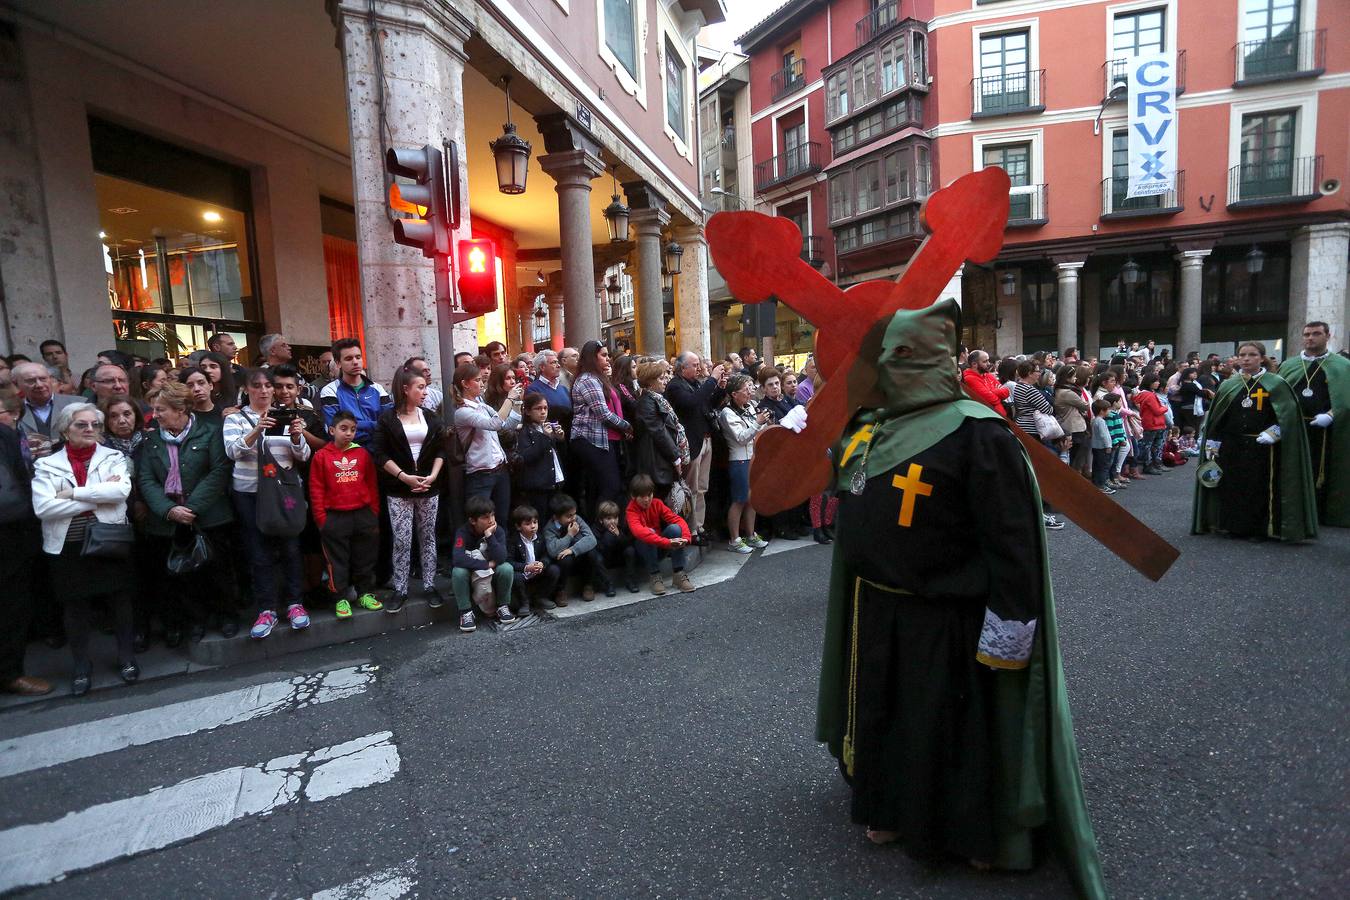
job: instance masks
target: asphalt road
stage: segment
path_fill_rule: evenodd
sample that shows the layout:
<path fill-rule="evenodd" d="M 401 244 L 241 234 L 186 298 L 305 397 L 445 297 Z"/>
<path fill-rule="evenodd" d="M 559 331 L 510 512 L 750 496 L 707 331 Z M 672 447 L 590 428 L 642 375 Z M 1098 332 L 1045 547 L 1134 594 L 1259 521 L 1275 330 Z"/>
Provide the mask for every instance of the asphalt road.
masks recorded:
<path fill-rule="evenodd" d="M 0 886 L 47 897 L 869 897 L 1071 897 L 1053 858 L 1029 875 L 980 874 L 960 866 L 924 869 L 893 848 L 873 848 L 847 819 L 847 791 L 828 756 L 811 739 L 829 550 L 812 546 L 749 560 L 734 579 L 698 591 L 502 633 L 431 627 L 286 658 L 284 663 L 198 674 L 75 699 L 57 699 L 0 713 Z M 1050 536 L 1061 634 L 1087 793 L 1110 888 L 1116 898 L 1345 896 L 1348 869 L 1346 600 L 1350 595 L 1350 531 L 1330 531 L 1317 545 L 1289 546 L 1189 537 L 1189 472 L 1140 483 L 1117 498 L 1182 549 L 1182 559 L 1159 585 L 1146 582 L 1072 526 Z"/>

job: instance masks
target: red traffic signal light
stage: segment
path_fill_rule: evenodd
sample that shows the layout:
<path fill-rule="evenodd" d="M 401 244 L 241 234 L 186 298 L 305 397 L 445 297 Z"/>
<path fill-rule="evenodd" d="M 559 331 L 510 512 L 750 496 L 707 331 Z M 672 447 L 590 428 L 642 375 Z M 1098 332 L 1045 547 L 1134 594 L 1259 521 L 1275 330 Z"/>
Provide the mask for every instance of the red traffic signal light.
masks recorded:
<path fill-rule="evenodd" d="M 462 239 L 458 243 L 458 256 L 459 274 L 458 283 L 462 308 L 465 313 L 477 317 L 493 311 L 497 308 L 497 283 L 495 246 L 490 239 Z"/>

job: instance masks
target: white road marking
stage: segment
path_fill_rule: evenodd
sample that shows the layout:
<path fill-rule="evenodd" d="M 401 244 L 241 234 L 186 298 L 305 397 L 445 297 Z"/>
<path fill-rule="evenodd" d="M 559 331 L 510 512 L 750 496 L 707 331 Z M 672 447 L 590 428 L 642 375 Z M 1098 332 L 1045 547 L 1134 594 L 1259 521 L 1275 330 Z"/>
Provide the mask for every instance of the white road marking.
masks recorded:
<path fill-rule="evenodd" d="M 0 778 L 6 777 L 132 747 L 260 718 L 280 711 L 336 701 L 363 693 L 374 682 L 377 666 L 363 665 L 258 685 L 201 698 L 0 741 Z"/>
<path fill-rule="evenodd" d="M 801 549 L 816 546 L 816 543 L 811 539 L 786 540 L 777 538 L 770 541 L 767 547 L 761 551 L 761 556 L 768 556 L 792 550 Z"/>
<path fill-rule="evenodd" d="M 414 877 L 415 867 L 415 860 L 408 860 L 404 864 L 365 876 L 344 884 L 320 891 L 312 895 L 308 900 L 397 900 L 411 893 L 417 884 Z"/>
<path fill-rule="evenodd" d="M 636 593 L 628 593 L 622 584 L 616 585 L 619 594 L 613 598 L 598 596 L 596 600 L 589 602 L 570 598 L 568 606 L 550 611 L 550 615 L 559 618 L 570 618 L 633 604 L 658 598 L 647 589 L 647 576 L 641 575 L 639 584 L 644 589 Z M 726 551 L 716 551 L 708 554 L 700 565 L 690 573 L 690 578 L 697 588 L 704 588 L 733 579 L 751 557 Z M 679 591 L 668 583 L 665 597 L 680 596 Z"/>
<path fill-rule="evenodd" d="M 46 823 L 20 826 L 0 832 L 0 892 L 52 882 L 68 874 L 187 840 L 245 817 L 265 815 L 285 805 L 303 800 L 316 802 L 393 779 L 400 767 L 400 757 L 391 732 L 385 731 L 312 752 L 279 757 L 253 766 L 235 767 L 199 776 L 137 796 L 97 805 Z"/>

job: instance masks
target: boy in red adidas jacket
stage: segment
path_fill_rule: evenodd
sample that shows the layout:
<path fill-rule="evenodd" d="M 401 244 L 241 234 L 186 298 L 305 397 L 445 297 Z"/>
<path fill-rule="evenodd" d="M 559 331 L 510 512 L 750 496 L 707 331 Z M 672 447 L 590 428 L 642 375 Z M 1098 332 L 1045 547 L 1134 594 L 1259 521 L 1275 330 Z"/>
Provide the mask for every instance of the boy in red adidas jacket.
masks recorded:
<path fill-rule="evenodd" d="M 640 473 L 630 481 L 630 499 L 625 516 L 628 527 L 635 540 L 634 548 L 639 558 L 647 565 L 651 578 L 651 586 L 654 594 L 661 595 L 666 591 L 660 572 L 660 558 L 668 553 L 671 558 L 674 585 L 683 592 L 690 592 L 696 589 L 684 571 L 685 549 L 692 539 L 686 522 L 654 496 L 655 488 L 652 477 Z"/>
<path fill-rule="evenodd" d="M 337 600 L 335 611 L 338 618 L 350 618 L 353 614 L 349 595 L 354 587 L 359 596 L 356 601 L 364 609 L 378 610 L 384 607 L 373 594 L 379 545 L 379 494 L 374 461 L 367 451 L 354 443 L 358 422 L 350 411 L 335 412 L 330 428 L 334 440 L 315 453 L 310 466 L 311 507 L 328 564 L 329 586 Z"/>

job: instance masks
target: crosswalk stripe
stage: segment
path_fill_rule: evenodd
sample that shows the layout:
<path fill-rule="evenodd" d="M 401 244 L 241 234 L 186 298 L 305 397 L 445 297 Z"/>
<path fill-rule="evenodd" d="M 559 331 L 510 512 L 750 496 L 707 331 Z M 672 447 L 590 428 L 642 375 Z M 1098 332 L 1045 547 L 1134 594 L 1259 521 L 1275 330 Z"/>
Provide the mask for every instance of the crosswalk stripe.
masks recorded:
<path fill-rule="evenodd" d="M 374 682 L 377 666 L 363 665 L 258 685 L 214 695 L 0 741 L 0 778 L 11 776 L 101 754 L 260 718 L 284 710 L 331 702 L 363 693 Z"/>
<path fill-rule="evenodd" d="M 317 802 L 393 779 L 402 764 L 391 732 L 384 731 L 320 750 L 275 758 L 253 766 L 229 768 L 193 778 L 137 796 L 97 805 L 46 823 L 19 826 L 0 832 L 0 892 L 48 883 L 74 872 L 170 845 L 197 836 L 244 817 L 265 815 L 280 807 L 302 800 Z"/>
<path fill-rule="evenodd" d="M 414 860 L 410 860 L 401 865 L 368 875 L 338 886 L 320 891 L 312 895 L 308 900 L 398 900 L 412 892 L 416 885 Z"/>

